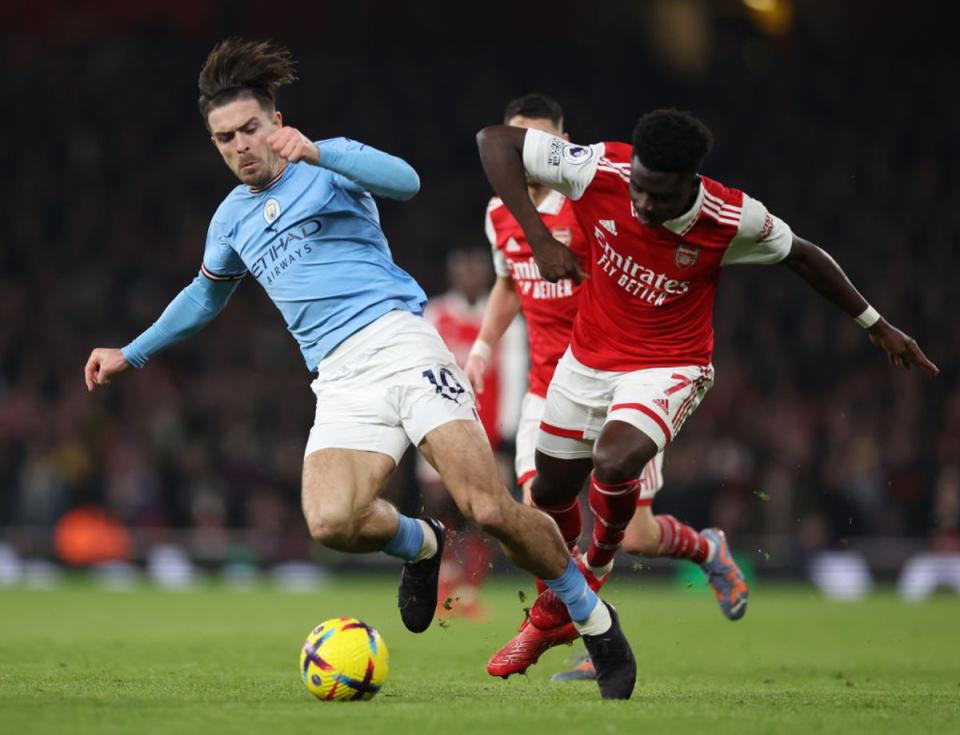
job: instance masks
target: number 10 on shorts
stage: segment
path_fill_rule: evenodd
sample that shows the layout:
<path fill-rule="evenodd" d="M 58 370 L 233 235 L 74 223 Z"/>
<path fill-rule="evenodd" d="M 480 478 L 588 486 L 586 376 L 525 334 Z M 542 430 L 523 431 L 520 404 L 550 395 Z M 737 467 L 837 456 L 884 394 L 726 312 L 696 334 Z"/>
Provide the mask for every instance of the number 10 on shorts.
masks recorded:
<path fill-rule="evenodd" d="M 442 367 L 437 370 L 430 369 L 422 372 L 422 376 L 428 380 L 434 388 L 436 393 L 447 399 L 459 404 L 460 396 L 466 392 L 464 388 L 450 369 L 446 367 Z"/>

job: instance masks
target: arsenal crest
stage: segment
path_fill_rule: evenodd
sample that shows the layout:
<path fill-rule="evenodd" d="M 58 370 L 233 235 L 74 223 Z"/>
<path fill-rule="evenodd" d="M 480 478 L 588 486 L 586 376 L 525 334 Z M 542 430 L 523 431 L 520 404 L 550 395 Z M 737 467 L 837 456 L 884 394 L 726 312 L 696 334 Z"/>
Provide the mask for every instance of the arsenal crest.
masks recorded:
<path fill-rule="evenodd" d="M 561 228 L 554 228 L 551 233 L 554 238 L 568 246 L 572 243 L 572 232 L 570 227 L 563 227 Z"/>
<path fill-rule="evenodd" d="M 699 256 L 699 248 L 682 244 L 677 246 L 675 253 L 675 263 L 678 268 L 690 268 L 696 264 Z"/>

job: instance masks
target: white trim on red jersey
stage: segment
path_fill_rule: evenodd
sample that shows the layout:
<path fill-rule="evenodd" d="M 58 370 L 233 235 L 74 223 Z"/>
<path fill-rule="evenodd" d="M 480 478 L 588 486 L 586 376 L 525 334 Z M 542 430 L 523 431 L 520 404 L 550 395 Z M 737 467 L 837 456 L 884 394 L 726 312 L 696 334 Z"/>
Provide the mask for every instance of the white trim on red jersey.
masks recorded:
<path fill-rule="evenodd" d="M 697 198 L 691 208 L 681 216 L 663 223 L 663 227 L 683 237 L 692 229 L 702 214 L 721 224 L 736 226 L 739 230 L 724 254 L 721 265 L 750 264 L 772 264 L 782 261 L 789 253 L 792 246 L 793 234 L 788 225 L 780 219 L 770 214 L 762 203 L 744 193 L 742 207 L 728 202 L 707 191 L 701 180 Z"/>
<path fill-rule="evenodd" d="M 557 190 L 550 189 L 544 198 L 536 208 L 539 214 L 555 215 L 559 214 L 567 198 Z"/>
<path fill-rule="evenodd" d="M 791 229 L 784 221 L 768 212 L 764 204 L 744 193 L 737 234 L 731 241 L 721 261 L 721 266 L 744 264 L 769 265 L 781 262 L 791 251 L 794 237 Z"/>
<path fill-rule="evenodd" d="M 691 208 L 681 215 L 663 223 L 664 227 L 674 233 L 682 236 L 687 234 L 697 222 L 702 213 L 721 224 L 739 226 L 742 208 L 725 201 L 707 191 L 701 179 L 697 196 Z"/>
<path fill-rule="evenodd" d="M 492 250 L 492 256 L 495 274 L 499 277 L 504 278 L 511 276 L 508 263 L 503 253 L 498 249 L 496 230 L 492 220 L 492 212 L 505 205 L 499 197 L 493 197 L 488 204 L 485 214 L 484 225 L 485 233 Z"/>

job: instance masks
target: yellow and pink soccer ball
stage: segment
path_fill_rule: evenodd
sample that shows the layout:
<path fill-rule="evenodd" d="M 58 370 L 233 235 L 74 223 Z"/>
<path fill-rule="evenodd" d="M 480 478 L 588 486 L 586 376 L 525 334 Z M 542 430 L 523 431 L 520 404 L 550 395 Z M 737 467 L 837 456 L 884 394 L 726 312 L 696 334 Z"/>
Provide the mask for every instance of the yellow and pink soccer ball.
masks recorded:
<path fill-rule="evenodd" d="M 304 684 L 311 693 L 322 701 L 353 700 L 369 700 L 377 693 L 386 681 L 389 671 L 389 655 L 387 647 L 377 630 L 354 618 L 343 617 L 326 620 L 309 633 L 301 651 L 300 667 Z"/>

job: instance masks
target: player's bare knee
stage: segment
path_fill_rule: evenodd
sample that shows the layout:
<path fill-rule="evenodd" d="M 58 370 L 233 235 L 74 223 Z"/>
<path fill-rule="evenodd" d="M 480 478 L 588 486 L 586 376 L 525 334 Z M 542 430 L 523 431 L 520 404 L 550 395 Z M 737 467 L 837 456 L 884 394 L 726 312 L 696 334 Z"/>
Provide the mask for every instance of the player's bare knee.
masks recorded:
<path fill-rule="evenodd" d="M 331 511 L 321 511 L 312 512 L 306 519 L 311 537 L 319 543 L 329 548 L 340 550 L 348 550 L 356 535 L 357 524 L 350 515 Z"/>
<path fill-rule="evenodd" d="M 594 449 L 594 474 L 600 482 L 607 484 L 618 484 L 627 482 L 637 477 L 649 459 L 643 452 L 625 450 L 620 447 L 602 447 L 598 444 Z"/>
<path fill-rule="evenodd" d="M 637 463 L 628 453 L 613 451 L 609 449 L 602 449 L 598 447 L 593 451 L 593 472 L 597 479 L 606 484 L 615 485 L 631 480 L 636 477 L 642 467 L 637 467 Z"/>
<path fill-rule="evenodd" d="M 534 506 L 543 507 L 554 507 L 568 504 L 579 495 L 580 486 L 572 486 L 563 478 L 542 478 L 538 475 L 534 480 L 530 490 L 530 496 Z"/>

